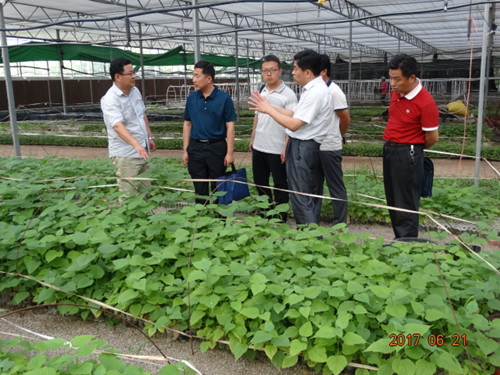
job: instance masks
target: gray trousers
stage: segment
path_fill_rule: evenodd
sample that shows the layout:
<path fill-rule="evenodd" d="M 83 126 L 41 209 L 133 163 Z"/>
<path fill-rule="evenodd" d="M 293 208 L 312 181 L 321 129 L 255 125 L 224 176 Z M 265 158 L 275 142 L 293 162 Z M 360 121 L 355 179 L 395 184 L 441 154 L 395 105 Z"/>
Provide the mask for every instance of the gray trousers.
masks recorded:
<path fill-rule="evenodd" d="M 294 191 L 312 194 L 322 195 L 323 189 L 323 175 L 321 167 L 319 146 L 321 145 L 313 140 L 300 140 L 290 137 L 287 145 L 286 156 L 286 166 L 289 189 Z M 319 223 L 322 199 L 298 194 L 290 193 L 290 199 L 295 219 L 297 224 Z"/>
<path fill-rule="evenodd" d="M 333 225 L 340 223 L 346 223 L 347 221 L 348 206 L 347 201 L 347 194 L 343 179 L 342 162 L 342 150 L 338 150 L 334 151 L 320 151 L 320 156 L 323 172 L 331 197 L 342 199 L 345 201 L 331 200 L 333 208 Z"/>
<path fill-rule="evenodd" d="M 150 168 L 149 160 L 147 160 L 140 158 L 116 157 L 111 157 L 112 162 L 115 167 L 115 173 L 117 180 L 119 190 L 128 194 L 144 192 L 150 185 L 150 181 L 140 181 L 124 180 L 120 177 L 138 177 L 140 174 L 148 172 Z"/>

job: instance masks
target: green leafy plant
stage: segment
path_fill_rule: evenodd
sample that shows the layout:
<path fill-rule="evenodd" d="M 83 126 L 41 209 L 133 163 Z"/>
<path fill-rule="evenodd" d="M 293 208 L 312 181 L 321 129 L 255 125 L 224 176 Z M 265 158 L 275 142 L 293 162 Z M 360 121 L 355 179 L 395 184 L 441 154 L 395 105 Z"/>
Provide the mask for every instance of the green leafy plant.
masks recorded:
<path fill-rule="evenodd" d="M 385 246 L 383 238 L 369 239 L 370 234 L 356 236 L 343 227 L 328 228 L 315 226 L 294 229 L 269 217 L 250 214 L 269 207 L 261 197 L 250 197 L 227 206 L 186 204 L 178 206 L 177 202 L 194 202 L 193 194 L 162 189 L 160 185 L 179 187 L 178 177 L 187 175 L 179 161 L 153 160 L 153 171 L 166 180 L 153 182 L 150 199 L 137 195 L 117 205 L 119 195 L 116 189 L 108 187 L 89 188 L 107 181 L 113 170 L 107 160 L 77 161 L 50 159 L 43 160 L 0 158 L 0 175 L 23 179 L 28 181 L 3 180 L 0 186 L 0 241 L 0 271 L 4 272 L 0 292 L 12 296 L 13 303 L 81 303 L 83 297 L 101 301 L 145 321 L 145 332 L 151 335 L 174 326 L 202 337 L 201 350 L 210 350 L 223 338 L 236 358 L 262 350 L 277 368 L 293 367 L 300 359 L 324 374 L 338 374 L 351 362 L 377 367 L 380 373 L 434 374 L 437 370 L 463 374 L 473 370 L 482 374 L 491 374 L 500 361 L 496 339 L 500 338 L 500 320 L 486 318 L 499 308 L 500 278 L 492 269 L 467 253 L 457 244 L 448 245 L 401 243 Z M 381 194 L 381 182 L 368 175 L 350 182 L 360 191 Z M 60 313 L 101 316 L 101 312 L 78 306 L 59 306 Z M 418 344 L 391 344 L 392 336 L 421 337 Z M 14 277 L 17 272 L 58 288 L 49 288 L 32 280 Z M 488 260 L 496 267 L 500 266 L 500 254 L 494 251 Z M 455 335 L 465 335 L 466 345 L 453 346 Z M 480 241 L 470 234 L 468 243 Z M 486 188 L 498 194 L 494 184 Z M 72 178 L 76 169 L 80 177 Z"/>
<path fill-rule="evenodd" d="M 0 372 L 5 375 L 25 374 L 30 375 L 41 375 L 101 374 L 116 373 L 114 374 L 146 375 L 151 374 L 136 366 L 128 365 L 117 356 L 118 352 L 110 348 L 104 340 L 100 340 L 91 335 L 75 336 L 70 342 L 59 338 L 32 343 L 19 337 L 10 340 L 0 339 Z M 159 371 L 157 375 L 191 375 L 196 373 L 183 363 L 167 364 Z M 66 352 L 63 354 L 52 354 L 51 352 L 57 350 Z"/>

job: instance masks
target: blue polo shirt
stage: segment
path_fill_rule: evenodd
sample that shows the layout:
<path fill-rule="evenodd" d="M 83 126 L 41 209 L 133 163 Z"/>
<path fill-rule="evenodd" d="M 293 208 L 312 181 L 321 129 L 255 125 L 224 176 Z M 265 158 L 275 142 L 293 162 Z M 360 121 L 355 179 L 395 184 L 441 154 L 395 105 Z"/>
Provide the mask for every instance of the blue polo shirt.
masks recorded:
<path fill-rule="evenodd" d="M 191 121 L 192 125 L 190 137 L 194 139 L 214 139 L 226 137 L 226 122 L 236 121 L 236 115 L 231 97 L 226 93 L 220 90 L 215 86 L 211 94 L 206 99 L 199 90 L 192 93 L 187 98 L 184 115 L 184 120 Z"/>

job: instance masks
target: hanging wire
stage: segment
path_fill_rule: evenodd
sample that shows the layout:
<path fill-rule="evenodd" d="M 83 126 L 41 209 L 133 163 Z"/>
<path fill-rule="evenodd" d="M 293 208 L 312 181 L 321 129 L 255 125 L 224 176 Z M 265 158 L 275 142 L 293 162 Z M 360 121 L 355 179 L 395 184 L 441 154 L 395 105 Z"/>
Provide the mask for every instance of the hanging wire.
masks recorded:
<path fill-rule="evenodd" d="M 131 39 L 130 21 L 128 13 L 128 7 L 127 0 L 125 0 L 125 27 L 127 43 L 127 47 L 130 47 Z"/>

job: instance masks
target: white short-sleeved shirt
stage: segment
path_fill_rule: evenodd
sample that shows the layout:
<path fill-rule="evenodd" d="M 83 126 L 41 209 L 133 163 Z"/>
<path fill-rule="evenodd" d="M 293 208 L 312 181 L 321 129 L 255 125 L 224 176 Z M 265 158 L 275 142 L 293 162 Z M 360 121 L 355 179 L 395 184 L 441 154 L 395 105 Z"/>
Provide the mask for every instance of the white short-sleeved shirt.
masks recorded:
<path fill-rule="evenodd" d="M 330 94 L 332 99 L 334 112 L 332 116 L 328 133 L 320 148 L 321 151 L 336 151 L 342 149 L 342 136 L 340 130 L 340 119 L 335 112 L 336 111 L 348 109 L 346 97 L 344 93 L 338 85 L 331 81 L 330 85 L 328 86 L 328 90 Z"/>
<path fill-rule="evenodd" d="M 147 131 L 144 118 L 145 108 L 140 91 L 136 87 L 132 87 L 127 97 L 123 92 L 114 84 L 101 99 L 101 108 L 103 112 L 103 118 L 106 126 L 108 137 L 108 141 L 109 157 L 117 156 L 122 157 L 138 158 L 139 157 L 134 147 L 122 139 L 114 129 L 113 126 L 121 121 L 133 137 L 142 145 L 147 149 L 149 146 Z"/>
<path fill-rule="evenodd" d="M 259 151 L 272 154 L 281 154 L 285 144 L 287 134 L 285 128 L 272 119 L 272 117 L 263 113 L 256 112 L 257 118 L 253 148 Z M 274 90 L 268 91 L 267 84 L 260 94 L 265 97 L 272 106 L 280 108 L 293 110 L 297 102 L 296 94 L 290 88 L 286 86 L 284 82 L 281 82 L 280 86 Z"/>
<path fill-rule="evenodd" d="M 313 140 L 319 143 L 323 142 L 328 132 L 329 125 L 333 114 L 333 107 L 331 97 L 328 92 L 328 88 L 322 78 L 318 76 L 306 84 L 303 92 L 298 103 L 295 108 L 293 117 L 299 119 L 305 123 L 296 131 L 291 131 L 287 129 L 287 133 L 290 137 L 302 140 Z"/>

